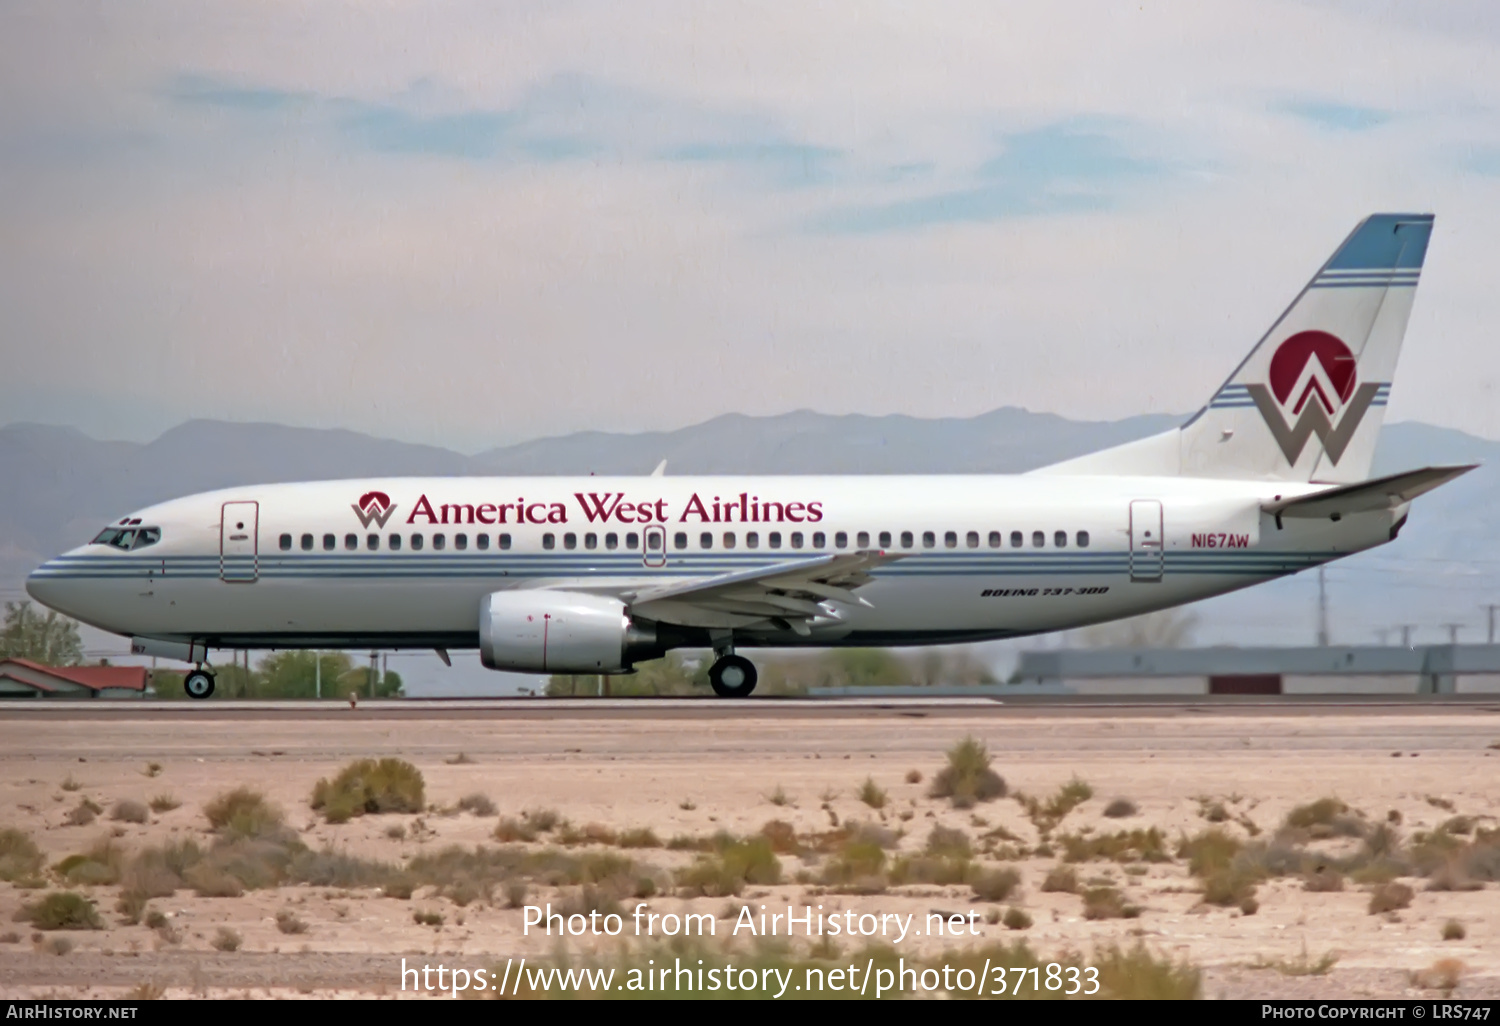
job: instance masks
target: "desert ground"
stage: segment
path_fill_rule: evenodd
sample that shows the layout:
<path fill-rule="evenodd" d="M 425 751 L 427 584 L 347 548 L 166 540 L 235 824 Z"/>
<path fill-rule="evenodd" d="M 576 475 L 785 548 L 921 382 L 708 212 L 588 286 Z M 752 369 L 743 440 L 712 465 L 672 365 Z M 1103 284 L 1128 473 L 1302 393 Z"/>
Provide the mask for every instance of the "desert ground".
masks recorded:
<path fill-rule="evenodd" d="M 750 959 L 759 941 L 731 934 L 744 906 L 884 914 L 976 914 L 961 936 L 883 938 L 898 956 L 937 965 L 949 954 L 1023 941 L 1039 956 L 1083 965 L 1113 942 L 1198 971 L 1203 998 L 1500 996 L 1500 795 L 1500 704 L 1017 706 L 975 701 L 798 705 L 573 701 L 455 708 L 417 703 L 320 706 L 316 713 L 248 709 L 0 710 L 0 827 L 28 836 L 41 855 L 0 884 L 0 994 L 11 997 L 232 996 L 421 996 L 401 976 L 402 965 L 490 968 L 510 960 L 609 959 L 667 938 L 560 937 L 524 927 L 525 905 L 588 911 L 704 912 L 716 917 L 712 951 Z M 261 794 L 282 822 L 276 843 L 324 860 L 297 881 L 261 879 L 221 859 L 245 886 L 174 878 L 131 912 L 123 899 L 142 852 L 192 840 L 204 853 L 230 841 L 205 815 L 216 797 L 241 786 Z M 315 783 L 364 758 L 407 760 L 423 778 L 423 810 L 364 814 L 333 823 L 310 803 Z M 932 795 L 953 747 L 970 735 L 985 746 L 1006 795 L 970 803 Z M 692 874 L 746 837 L 774 840 L 777 883 L 748 878 L 735 895 Z M 1215 899 L 1187 841 L 1213 830 L 1254 864 Z M 36 929 L 25 909 L 58 890 L 92 900 L 102 929 Z M 881 938 L 803 938 L 788 941 L 795 957 L 847 960 Z M 431 869 L 451 847 L 511 852 L 505 870 Z M 1394 882 L 1410 889 L 1392 908 L 1370 911 L 1375 890 Z M 1043 889 L 1061 867 L 1074 871 L 1071 889 Z M 1020 878 L 1012 888 L 995 874 L 1009 866 Z"/>

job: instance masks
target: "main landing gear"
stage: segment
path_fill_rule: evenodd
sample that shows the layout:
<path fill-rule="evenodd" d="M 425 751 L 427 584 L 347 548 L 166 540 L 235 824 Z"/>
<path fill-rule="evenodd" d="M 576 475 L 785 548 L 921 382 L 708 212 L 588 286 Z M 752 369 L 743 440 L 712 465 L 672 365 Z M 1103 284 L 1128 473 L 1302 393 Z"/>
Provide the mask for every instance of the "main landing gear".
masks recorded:
<path fill-rule="evenodd" d="M 732 654 L 720 655 L 709 671 L 709 678 L 712 688 L 718 696 L 731 698 L 746 698 L 752 693 L 757 683 L 758 675 L 755 666 L 748 659 Z"/>
<path fill-rule="evenodd" d="M 211 671 L 200 666 L 187 674 L 184 680 L 184 689 L 189 697 L 196 700 L 208 699 L 213 694 L 215 687 L 215 676 Z"/>

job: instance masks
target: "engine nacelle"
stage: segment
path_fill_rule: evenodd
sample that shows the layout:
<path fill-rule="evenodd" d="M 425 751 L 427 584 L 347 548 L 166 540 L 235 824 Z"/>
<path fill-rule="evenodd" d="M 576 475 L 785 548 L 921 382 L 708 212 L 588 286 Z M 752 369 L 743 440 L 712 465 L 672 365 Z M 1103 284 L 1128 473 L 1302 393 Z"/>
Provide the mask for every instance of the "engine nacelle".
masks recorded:
<path fill-rule="evenodd" d="M 634 623 L 619 599 L 576 592 L 539 590 L 514 590 L 492 593 L 483 600 L 480 613 L 480 651 L 482 664 L 493 670 L 556 673 L 617 673 L 629 670 L 634 659 L 658 655 L 655 626 Z"/>

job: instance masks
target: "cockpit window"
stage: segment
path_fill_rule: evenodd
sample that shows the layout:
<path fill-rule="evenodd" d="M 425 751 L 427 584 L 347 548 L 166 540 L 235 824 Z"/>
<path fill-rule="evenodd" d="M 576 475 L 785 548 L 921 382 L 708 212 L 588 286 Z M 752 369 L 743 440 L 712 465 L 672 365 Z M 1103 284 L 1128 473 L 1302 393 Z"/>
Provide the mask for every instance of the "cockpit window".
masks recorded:
<path fill-rule="evenodd" d="M 144 548 L 160 541 L 161 530 L 155 527 L 127 528 L 110 527 L 101 532 L 92 542 L 92 544 L 108 545 L 123 551 Z"/>

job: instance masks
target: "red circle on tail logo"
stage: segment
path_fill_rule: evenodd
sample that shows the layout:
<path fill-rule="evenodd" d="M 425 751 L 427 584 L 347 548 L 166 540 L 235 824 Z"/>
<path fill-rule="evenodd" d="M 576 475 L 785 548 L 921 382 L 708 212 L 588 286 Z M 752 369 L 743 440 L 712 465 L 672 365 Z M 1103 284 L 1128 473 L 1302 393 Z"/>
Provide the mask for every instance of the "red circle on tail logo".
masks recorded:
<path fill-rule="evenodd" d="M 1333 334 L 1319 330 L 1308 330 L 1294 334 L 1281 343 L 1271 359 L 1269 370 L 1269 384 L 1278 402 L 1284 408 L 1291 404 L 1293 413 L 1299 413 L 1304 408 L 1309 397 L 1316 396 L 1330 415 L 1350 399 L 1355 389 L 1357 360 L 1347 345 Z M 1309 367 L 1315 360 L 1317 366 Z"/>
<path fill-rule="evenodd" d="M 390 497 L 385 493 L 374 490 L 363 495 L 360 499 L 358 505 L 360 509 L 368 513 L 381 513 L 390 507 Z"/>

